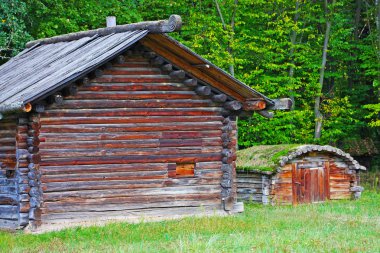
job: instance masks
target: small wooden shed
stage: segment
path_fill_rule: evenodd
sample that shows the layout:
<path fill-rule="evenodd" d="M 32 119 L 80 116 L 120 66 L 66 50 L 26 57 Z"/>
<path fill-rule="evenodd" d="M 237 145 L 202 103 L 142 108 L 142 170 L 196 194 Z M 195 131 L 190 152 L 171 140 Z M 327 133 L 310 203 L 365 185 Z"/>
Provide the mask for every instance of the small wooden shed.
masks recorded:
<path fill-rule="evenodd" d="M 287 204 L 316 203 L 328 200 L 359 198 L 363 188 L 359 185 L 360 181 L 359 172 L 366 169 L 362 166 L 348 154 L 337 148 L 330 146 L 308 145 L 269 145 L 265 146 L 257 146 L 237 151 L 237 187 L 238 199 L 246 201 L 253 201 L 265 204 Z"/>
<path fill-rule="evenodd" d="M 154 21 L 123 25 L 76 33 L 30 42 L 24 51 L 0 67 L 0 228 L 10 228 L 53 229 L 68 225 L 117 219 L 170 218 L 186 215 L 197 215 L 232 212 L 236 206 L 235 163 L 236 155 L 236 116 L 244 112 L 255 111 L 265 116 L 270 115 L 269 110 L 290 108 L 289 99 L 272 100 L 247 86 L 165 34 L 181 28 L 181 18 L 173 14 L 168 20 Z"/>

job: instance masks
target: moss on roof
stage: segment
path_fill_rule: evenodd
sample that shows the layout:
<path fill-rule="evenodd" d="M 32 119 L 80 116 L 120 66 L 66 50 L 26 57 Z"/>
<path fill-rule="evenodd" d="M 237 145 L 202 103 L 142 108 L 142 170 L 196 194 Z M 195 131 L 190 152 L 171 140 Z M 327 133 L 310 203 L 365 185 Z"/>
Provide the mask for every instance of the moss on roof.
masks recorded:
<path fill-rule="evenodd" d="M 256 146 L 241 150 L 237 151 L 237 156 L 236 165 L 238 170 L 252 171 L 274 172 L 279 165 L 279 161 L 282 156 L 287 156 L 290 152 L 294 151 L 304 144 L 284 144 L 282 145 L 264 145 Z"/>

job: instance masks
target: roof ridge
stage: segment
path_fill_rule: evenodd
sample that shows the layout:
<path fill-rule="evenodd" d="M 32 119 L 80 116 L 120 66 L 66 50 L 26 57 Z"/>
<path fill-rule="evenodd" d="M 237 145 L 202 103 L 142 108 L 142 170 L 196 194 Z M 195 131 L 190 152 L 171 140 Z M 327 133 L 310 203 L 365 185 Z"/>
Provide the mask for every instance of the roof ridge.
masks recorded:
<path fill-rule="evenodd" d="M 150 21 L 140 22 L 129 24 L 119 25 L 112 27 L 101 28 L 92 30 L 78 32 L 55 36 L 54 37 L 41 39 L 28 42 L 25 47 L 29 48 L 39 44 L 51 44 L 61 42 L 67 42 L 80 39 L 86 37 L 91 37 L 95 35 L 103 36 L 116 33 L 120 33 L 129 31 L 142 30 L 146 30 L 151 33 L 168 33 L 181 30 L 182 24 L 182 20 L 180 16 L 173 14 L 166 20 Z"/>

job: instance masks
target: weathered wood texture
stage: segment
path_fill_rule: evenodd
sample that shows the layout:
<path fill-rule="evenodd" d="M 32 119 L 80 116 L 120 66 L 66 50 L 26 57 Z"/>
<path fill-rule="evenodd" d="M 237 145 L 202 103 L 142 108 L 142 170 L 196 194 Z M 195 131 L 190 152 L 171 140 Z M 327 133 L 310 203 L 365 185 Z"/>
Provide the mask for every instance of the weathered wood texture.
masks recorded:
<path fill-rule="evenodd" d="M 356 171 L 349 168 L 349 163 L 340 157 L 323 153 L 314 152 L 307 155 L 303 155 L 295 158 L 282 167 L 280 172 L 273 177 L 272 182 L 271 198 L 273 204 L 291 204 L 320 202 L 329 199 L 333 200 L 340 199 L 348 199 L 352 198 L 354 193 L 352 187 L 357 186 Z M 295 164 L 297 178 L 293 178 L 292 164 Z M 296 195 L 296 200 L 292 197 Z M 293 187 L 295 183 L 297 187 Z"/>
<path fill-rule="evenodd" d="M 233 165 L 234 157 L 222 154 L 224 143 L 222 139 L 224 118 L 221 114 L 223 109 L 221 104 L 212 102 L 211 98 L 197 95 L 194 87 L 189 87 L 176 77 L 172 78 L 166 73 L 141 55 L 134 53 L 125 55 L 125 62 L 116 64 L 105 70 L 102 76 L 91 80 L 89 84 L 79 87 L 76 95 L 66 97 L 62 105 L 55 104 L 45 107 L 45 111 L 40 114 L 39 146 L 41 179 L 41 185 L 43 192 L 43 203 L 41 207 L 41 216 L 42 224 L 71 221 L 76 219 L 108 217 L 146 212 L 171 217 L 171 210 L 203 210 L 221 209 L 221 185 L 223 173 L 221 169 L 223 162 Z M 195 163 L 194 176 L 177 178 L 168 174 L 169 168 L 175 168 L 177 163 Z M 231 136 L 236 134 L 236 123 L 229 131 L 230 141 L 224 144 L 235 151 L 236 139 Z"/>
<path fill-rule="evenodd" d="M 13 116 L 14 117 L 8 117 L 0 121 L 0 228 L 14 229 L 18 226 L 19 212 L 18 185 L 16 176 L 17 164 L 16 150 L 17 150 L 16 140 L 17 128 L 17 118 Z M 24 133 L 27 130 L 22 129 Z"/>
<path fill-rule="evenodd" d="M 251 201 L 256 202 L 263 203 L 263 175 L 259 173 L 253 172 L 251 172 L 237 171 L 237 179 L 236 177 L 237 185 L 237 194 L 238 200 L 247 201 Z"/>

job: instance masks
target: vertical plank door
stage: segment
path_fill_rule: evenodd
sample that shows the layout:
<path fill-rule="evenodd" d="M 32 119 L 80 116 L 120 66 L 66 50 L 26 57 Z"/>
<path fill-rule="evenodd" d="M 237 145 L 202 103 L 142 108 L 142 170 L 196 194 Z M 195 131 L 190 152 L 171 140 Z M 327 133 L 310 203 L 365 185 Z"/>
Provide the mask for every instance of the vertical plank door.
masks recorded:
<path fill-rule="evenodd" d="M 292 172 L 293 194 L 293 204 L 306 203 L 315 203 L 322 202 L 328 199 L 329 193 L 329 180 L 328 165 L 308 167 L 307 164 L 298 164 L 294 166 Z"/>

